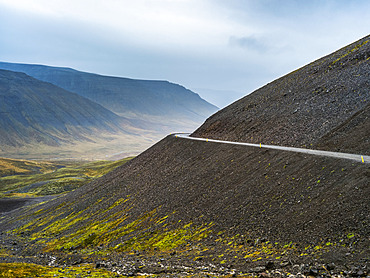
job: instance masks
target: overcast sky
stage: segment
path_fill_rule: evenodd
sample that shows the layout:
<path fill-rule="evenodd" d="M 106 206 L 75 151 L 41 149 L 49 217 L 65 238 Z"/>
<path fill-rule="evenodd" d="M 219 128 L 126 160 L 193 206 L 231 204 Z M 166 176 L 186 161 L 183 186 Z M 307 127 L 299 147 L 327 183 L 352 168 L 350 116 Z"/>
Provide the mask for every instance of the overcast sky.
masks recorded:
<path fill-rule="evenodd" d="M 340 1 L 310 0 L 121 0 L 0 0 L 0 61 L 41 64 L 71 67 L 80 70 L 102 74 L 134 78 L 168 80 L 193 90 L 209 101 L 221 107 L 291 71 L 363 37 L 370 33 L 370 0 L 346 0 Z"/>

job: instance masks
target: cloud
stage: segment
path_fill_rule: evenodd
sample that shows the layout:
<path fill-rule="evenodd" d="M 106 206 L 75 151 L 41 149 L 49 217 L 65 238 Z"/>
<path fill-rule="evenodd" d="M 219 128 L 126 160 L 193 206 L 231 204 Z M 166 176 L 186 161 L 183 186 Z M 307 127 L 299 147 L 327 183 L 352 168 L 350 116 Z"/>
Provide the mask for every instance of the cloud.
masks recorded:
<path fill-rule="evenodd" d="M 250 36 L 240 37 L 231 36 L 229 39 L 229 43 L 231 46 L 235 46 L 247 49 L 247 50 L 251 50 L 256 51 L 261 53 L 266 52 L 269 48 L 263 39 L 258 39 L 254 36 Z"/>
<path fill-rule="evenodd" d="M 165 0 L 148 1 L 144 0 L 127 1 L 107 0 L 103 1 L 75 0 L 65 0 L 61 1 L 51 0 L 35 0 L 31 1 L 23 0 L 16 0 L 8 1 L 0 0 L 0 4 L 18 11 L 26 11 L 30 14 L 53 21 L 58 20 L 78 22 L 84 25 L 88 25 L 96 27 L 97 32 L 103 30 L 108 33 L 114 34 L 116 40 L 120 42 L 129 40 L 134 43 L 141 44 L 145 44 L 166 48 L 166 46 L 188 46 L 199 45 L 215 42 L 218 38 L 220 33 L 224 32 L 229 28 L 227 23 L 218 20 L 219 16 L 217 11 L 206 1 L 186 0 L 188 1 L 177 0 L 173 1 Z"/>
<path fill-rule="evenodd" d="M 14 62 L 39 63 L 58 66 L 67 66 L 82 70 L 104 74 L 146 79 L 165 79 L 193 88 L 203 88 L 218 90 L 249 92 L 282 75 L 335 50 L 368 34 L 370 1 L 364 0 L 315 0 L 309 1 L 287 0 L 282 3 L 276 0 L 134 0 L 0 0 L 0 60 Z"/>

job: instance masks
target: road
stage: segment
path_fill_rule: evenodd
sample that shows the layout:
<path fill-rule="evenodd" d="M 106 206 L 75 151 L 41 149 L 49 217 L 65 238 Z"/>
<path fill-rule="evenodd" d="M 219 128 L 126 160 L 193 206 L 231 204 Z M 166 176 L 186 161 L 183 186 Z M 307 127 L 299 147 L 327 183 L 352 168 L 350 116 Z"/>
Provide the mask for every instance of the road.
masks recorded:
<path fill-rule="evenodd" d="M 211 139 L 192 137 L 191 138 L 189 133 L 177 133 L 172 135 L 178 138 L 180 138 L 191 140 L 210 142 L 238 145 L 254 147 L 260 148 L 271 149 L 275 149 L 279 150 L 295 152 L 313 155 L 338 158 L 342 159 L 346 159 L 358 162 L 365 163 L 370 163 L 370 156 L 363 155 L 357 154 L 351 154 L 347 153 L 335 152 L 317 150 L 298 148 L 292 147 L 288 147 L 272 145 L 257 144 L 238 142 L 227 141 Z"/>

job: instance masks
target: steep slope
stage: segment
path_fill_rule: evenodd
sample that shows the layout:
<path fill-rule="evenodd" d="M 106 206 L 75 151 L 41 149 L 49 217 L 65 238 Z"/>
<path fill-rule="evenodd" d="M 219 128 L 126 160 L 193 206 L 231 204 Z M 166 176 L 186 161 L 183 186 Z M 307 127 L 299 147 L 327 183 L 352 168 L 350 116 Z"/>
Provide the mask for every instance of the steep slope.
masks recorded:
<path fill-rule="evenodd" d="M 67 91 L 49 83 L 43 82 L 33 78 L 23 73 L 0 70 L 0 138 L 1 152 L 6 153 L 10 147 L 14 149 L 26 146 L 60 146 L 64 144 L 73 144 L 77 142 L 93 142 L 100 139 L 108 140 L 109 137 L 120 134 L 129 136 L 134 129 L 128 120 L 118 116 L 100 105 L 76 94 Z"/>
<path fill-rule="evenodd" d="M 152 127 L 168 132 L 173 132 L 174 128 L 178 130 L 192 131 L 210 115 L 216 111 L 218 108 L 210 104 L 191 91 L 179 85 L 164 81 L 159 81 L 139 80 L 124 78 L 105 76 L 78 71 L 68 68 L 48 67 L 50 66 L 6 63 L 0 62 L 0 68 L 23 72 L 40 80 L 49 82 L 67 90 L 73 92 L 90 99 L 100 104 L 110 110 L 120 115 L 139 121 L 137 124 L 148 128 Z"/>
<path fill-rule="evenodd" d="M 370 154 L 370 138 L 369 134 L 370 130 L 370 104 L 369 104 L 357 112 L 337 127 L 333 129 L 322 137 L 317 143 L 317 146 L 322 149 L 331 150 L 344 150 L 351 153 L 355 153 Z"/>
<path fill-rule="evenodd" d="M 240 273 L 260 273 L 264 277 L 286 277 L 291 274 L 329 277 L 340 273 L 353 277 L 366 276 L 368 272 L 370 208 L 369 164 L 338 159 L 267 149 L 190 140 L 169 136 L 126 164 L 99 179 L 64 196 L 36 207 L 14 212 L 0 220 L 0 229 L 13 232 L 19 250 L 8 254 L 21 261 L 31 257 L 36 261 L 47 264 L 52 261 L 62 265 L 80 263 L 84 261 L 96 262 L 122 274 L 133 276 L 138 273 L 150 273 L 162 275 L 173 274 L 176 278 L 184 272 L 201 273 L 198 277 L 217 274 L 236 276 Z M 339 119 L 332 127 L 310 136 L 317 142 L 344 139 L 366 125 L 367 104 L 365 102 L 352 114 L 349 110 L 339 126 Z M 217 114 L 218 121 L 225 124 L 228 119 L 234 123 L 235 131 L 229 134 L 233 140 L 240 125 L 230 116 L 230 107 Z M 310 130 L 317 127 L 317 122 L 306 120 L 304 126 L 295 115 L 298 111 L 284 118 L 288 122 L 294 122 Z M 339 110 L 352 107 L 354 99 L 339 95 L 336 101 Z M 347 69 L 344 65 L 342 82 L 350 85 L 353 75 L 346 75 Z M 287 95 L 286 103 L 301 103 L 296 94 Z M 304 68 L 303 72 L 297 73 L 297 84 L 305 82 Z M 281 142 L 293 142 L 285 133 Z M 301 111 L 312 106 L 307 98 L 307 106 L 300 106 Z M 348 48 L 358 50 L 367 45 L 360 41 L 361 46 Z M 364 64 L 354 60 L 360 72 Z M 214 135 L 208 130 L 207 136 L 225 135 L 220 131 Z M 271 110 L 277 109 L 279 103 L 271 103 Z M 260 98 L 259 94 L 253 94 L 250 98 L 254 100 Z M 333 74 L 340 75 L 340 69 L 333 69 Z M 322 122 L 321 114 L 317 114 L 317 121 Z M 20 243 L 27 241 L 33 242 L 27 246 Z M 11 235 L 3 233 L 4 238 Z"/>
<path fill-rule="evenodd" d="M 160 273 L 175 272 L 179 264 L 191 267 L 195 271 L 214 264 L 217 271 L 224 267 L 223 273 L 255 271 L 257 265 L 263 269 L 285 267 L 290 273 L 293 265 L 307 264 L 301 272 L 309 272 L 309 266 L 334 264 L 336 272 L 363 265 L 361 259 L 369 257 L 369 188 L 367 183 L 370 172 L 367 165 L 339 159 L 325 158 L 272 150 L 186 140 L 173 137 L 167 137 L 141 155 L 104 177 L 65 196 L 26 212 L 20 212 L 1 222 L 3 229 L 17 228 L 15 232 L 24 237 L 32 239 L 37 252 L 38 243 L 61 263 L 74 255 L 73 260 L 99 261 L 99 252 L 103 254 L 106 261 L 117 264 L 122 260 L 136 262 L 136 272 L 151 273 L 156 260 L 163 261 Z M 28 248 L 17 255 L 30 255 L 33 251 Z M 95 254 L 86 260 L 86 253 Z"/>
<path fill-rule="evenodd" d="M 260 143 L 312 148 L 321 148 L 329 150 L 339 150 L 345 152 L 363 152 L 369 155 L 370 147 L 368 139 L 370 135 L 370 128 L 365 128 L 368 124 L 369 110 L 367 106 L 370 100 L 370 35 L 360 40 L 264 86 L 210 117 L 193 135 L 202 137 L 256 143 Z M 353 129 L 351 133 L 347 130 L 343 138 L 338 134 L 340 126 L 344 125 L 351 119 L 351 124 L 346 127 Z M 361 117 L 363 125 L 355 130 L 356 117 Z M 332 144 L 334 141 L 326 142 L 326 140 L 337 140 L 339 145 Z M 347 138 L 351 138 L 351 146 L 348 145 Z M 335 136 L 332 132 L 338 132 Z"/>

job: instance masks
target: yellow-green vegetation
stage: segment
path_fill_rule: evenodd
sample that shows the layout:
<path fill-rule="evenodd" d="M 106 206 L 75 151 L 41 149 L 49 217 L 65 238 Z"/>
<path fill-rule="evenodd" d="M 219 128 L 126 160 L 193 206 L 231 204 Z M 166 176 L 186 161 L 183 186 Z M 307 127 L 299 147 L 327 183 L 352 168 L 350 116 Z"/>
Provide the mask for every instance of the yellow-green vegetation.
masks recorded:
<path fill-rule="evenodd" d="M 29 239 L 44 245 L 44 251 L 49 251 L 78 252 L 86 254 L 98 253 L 98 249 L 104 252 L 130 252 L 134 251 L 157 252 L 167 252 L 178 248 L 189 249 L 188 242 L 196 243 L 207 237 L 211 232 L 212 223 L 198 225 L 191 223 L 172 222 L 175 211 L 171 215 L 159 216 L 156 209 L 136 218 L 130 217 L 129 213 L 132 207 L 129 197 L 123 199 L 119 199 L 115 202 L 109 204 L 108 209 L 103 209 L 93 213 L 99 215 L 98 219 L 91 217 L 90 211 L 84 210 L 77 212 L 70 212 L 68 216 L 65 213 L 66 206 L 62 205 L 56 209 L 48 212 L 41 210 L 34 212 L 34 218 L 25 225 L 13 231 L 18 234 L 27 234 Z M 110 201 L 108 200 L 97 200 L 93 207 L 102 202 Z"/>
<path fill-rule="evenodd" d="M 2 257 L 9 256 L 9 252 L 4 248 L 0 246 L 0 257 Z"/>
<path fill-rule="evenodd" d="M 51 215 L 40 219 L 36 219 L 14 232 L 19 233 L 30 232 L 36 227 L 45 227 L 38 232 L 30 234 L 30 239 L 45 245 L 44 251 L 51 252 L 55 251 L 72 252 L 78 252 L 82 254 L 92 254 L 119 253 L 124 252 L 130 254 L 136 251 L 151 253 L 168 253 L 174 250 L 184 252 L 195 260 L 207 257 L 220 264 L 230 263 L 234 259 L 241 259 L 253 262 L 261 260 L 281 260 L 294 253 L 303 256 L 313 255 L 333 246 L 333 243 L 325 243 L 315 246 L 307 246 L 303 252 L 291 242 L 284 244 L 276 242 L 259 242 L 238 234 L 230 237 L 221 232 L 216 234 L 212 231 L 213 223 L 198 225 L 188 223 L 179 225 L 182 221 L 177 222 L 178 226 L 170 221 L 171 215 L 159 217 L 156 209 L 134 220 L 129 220 L 130 205 L 128 205 L 113 214 L 113 209 L 122 203 L 128 203 L 129 199 L 120 199 L 111 205 L 109 210 L 99 212 L 103 216 L 101 221 L 89 220 L 89 214 L 84 211 L 73 213 L 65 217 L 59 217 L 62 213 L 62 206 Z M 214 236 L 214 244 L 208 245 L 210 235 Z M 201 241 L 207 237 L 208 241 Z M 80 222 L 85 222 L 79 227 Z M 59 236 L 65 232 L 65 236 Z"/>
<path fill-rule="evenodd" d="M 85 256 L 93 255 L 106 257 L 113 254 L 122 253 L 129 255 L 134 255 L 139 251 L 148 255 L 163 256 L 169 255 L 174 251 L 179 256 L 195 261 L 206 259 L 220 265 L 231 264 L 236 260 L 241 260 L 249 262 L 256 262 L 263 260 L 280 262 L 286 260 L 292 255 L 304 257 L 318 255 L 338 244 L 331 242 L 324 242 L 320 244 L 298 248 L 293 242 L 285 243 L 262 241 L 249 235 L 230 235 L 227 231 L 214 232 L 214 223 L 197 224 L 178 220 L 176 212 L 168 215 L 160 215 L 160 207 L 135 218 L 129 213 L 132 209 L 131 196 L 114 201 L 104 198 L 94 201 L 93 207 L 105 202 L 105 208 L 94 212 L 99 218 L 92 218 L 89 209 L 73 212 L 66 214 L 67 204 L 62 204 L 52 211 L 41 210 L 34 212 L 35 218 L 22 227 L 12 232 L 25 236 L 35 244 L 40 244 L 44 246 L 43 252 L 51 252 L 78 253 Z M 343 236 L 349 239 L 355 236 L 352 232 Z"/>
<path fill-rule="evenodd" d="M 286 255 L 290 254 L 295 252 L 295 247 L 291 243 L 283 246 L 282 244 L 276 242 L 274 243 L 267 241 L 268 242 L 257 243 L 258 241 L 250 239 L 238 234 L 231 237 L 227 237 L 220 234 L 218 238 L 215 241 L 221 246 L 224 251 L 213 259 L 214 261 L 218 261 L 219 263 L 224 264 L 228 262 L 227 258 L 236 259 L 241 259 L 254 262 L 264 259 L 273 260 L 279 260 Z M 249 244 L 252 242 L 254 244 Z"/>
<path fill-rule="evenodd" d="M 0 158 L 0 177 L 5 176 L 21 174 L 40 173 L 46 173 L 51 172 L 57 168 L 57 164 L 50 162 L 41 162 L 25 160 L 19 160 L 4 158 Z"/>
<path fill-rule="evenodd" d="M 330 242 L 324 242 L 315 246 L 308 246 L 303 250 L 291 242 L 285 243 L 261 241 L 248 235 L 235 234 L 231 236 L 221 231 L 216 234 L 213 230 L 214 223 L 196 224 L 179 220 L 175 212 L 168 215 L 159 215 L 160 207 L 137 217 L 130 215 L 133 206 L 131 196 L 113 201 L 103 197 L 90 206 L 95 207 L 99 204 L 103 204 L 105 208 L 93 212 L 100 217 L 92 217 L 89 208 L 78 212 L 72 211 L 65 213 L 68 208 L 67 204 L 62 204 L 57 208 L 50 211 L 39 210 L 33 213 L 33 220 L 12 232 L 21 235 L 27 235 L 28 239 L 43 245 L 46 252 L 58 252 L 103 255 L 118 253 L 134 254 L 138 251 L 150 254 L 169 254 L 174 251 L 187 257 L 195 260 L 207 258 L 216 263 L 223 264 L 231 263 L 235 259 L 239 259 L 254 262 L 262 260 L 281 261 L 293 254 L 300 256 L 309 256 L 318 255 L 327 249 L 338 244 Z M 350 238 L 355 237 L 351 232 L 344 236 Z"/>
<path fill-rule="evenodd" d="M 173 229 L 168 229 L 158 230 L 151 232 L 142 233 L 138 236 L 135 236 L 124 242 L 117 245 L 114 249 L 120 251 L 125 251 L 136 250 L 134 251 L 143 250 L 147 251 L 150 250 L 154 250 L 162 252 L 167 252 L 184 245 L 185 249 L 188 242 L 196 243 L 205 238 L 212 232 L 210 229 L 213 224 L 205 224 L 200 226 L 196 226 L 191 223 L 189 223 L 179 228 Z"/>
<path fill-rule="evenodd" d="M 147 251 L 154 250 L 165 252 L 186 244 L 188 241 L 197 242 L 204 238 L 206 238 L 211 231 L 212 224 L 206 224 L 198 226 L 191 223 L 184 224 L 179 227 L 173 228 L 166 228 L 168 216 L 158 217 L 156 210 L 149 212 L 134 220 L 130 221 L 128 213 L 130 206 L 122 207 L 122 205 L 130 200 L 128 199 L 120 199 L 114 203 L 107 209 L 98 212 L 101 220 L 90 220 L 90 215 L 86 211 L 72 212 L 68 216 L 60 217 L 62 214 L 62 209 L 60 208 L 47 216 L 43 215 L 42 218 L 36 218 L 14 232 L 19 233 L 29 232 L 38 227 L 43 227 L 41 231 L 30 234 L 30 239 L 46 245 L 45 251 L 49 251 L 62 250 L 67 252 L 70 250 L 83 249 L 87 252 L 94 249 L 98 246 L 118 252 L 143 250 Z M 112 212 L 117 205 L 121 205 L 119 212 Z M 65 236 L 57 236 L 68 230 Z M 123 239 L 124 241 L 116 242 Z"/>
<path fill-rule="evenodd" d="M 37 162 L 21 160 L 0 159 L 0 173 L 3 177 L 0 178 L 0 197 L 19 197 L 19 194 L 27 194 L 27 196 L 37 196 L 58 194 L 71 191 L 111 171 L 115 168 L 125 163 L 133 157 L 129 157 L 118 161 L 102 161 L 90 162 L 82 161 L 60 162 Z"/>
<path fill-rule="evenodd" d="M 368 43 L 370 41 L 368 40 L 367 40 L 362 43 L 357 45 L 352 49 L 347 52 L 340 57 L 338 58 L 332 63 L 333 65 L 342 59 L 347 56 L 351 53 L 357 50 Z"/>
<path fill-rule="evenodd" d="M 297 245 L 292 242 L 286 243 L 272 242 L 268 241 L 260 243 L 258 239 L 253 239 L 243 235 L 226 236 L 220 231 L 214 241 L 218 244 L 213 244 L 207 247 L 195 250 L 195 256 L 194 260 L 207 257 L 212 257 L 214 262 L 221 264 L 231 263 L 236 259 L 241 259 L 250 262 L 256 262 L 262 260 L 275 261 L 280 262 L 288 259 L 292 255 L 303 257 L 306 256 L 319 256 L 324 252 L 334 246 L 338 245 L 337 243 L 327 242 L 322 242 L 321 244 L 314 246 L 309 245 L 302 249 L 297 247 Z"/>
<path fill-rule="evenodd" d="M 116 274 L 106 270 L 100 269 L 96 269 L 90 264 L 85 264 L 80 266 L 60 267 L 43 266 L 35 264 L 27 263 L 0 263 L 0 277 L 15 277 L 19 278 L 24 277 L 115 277 Z"/>

